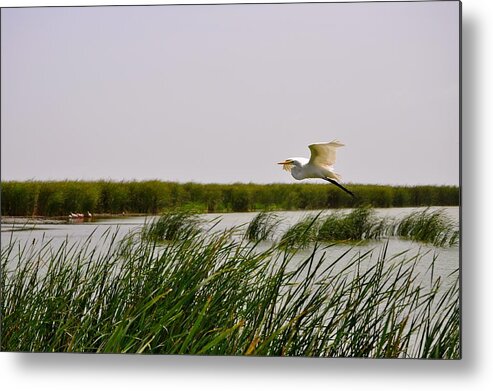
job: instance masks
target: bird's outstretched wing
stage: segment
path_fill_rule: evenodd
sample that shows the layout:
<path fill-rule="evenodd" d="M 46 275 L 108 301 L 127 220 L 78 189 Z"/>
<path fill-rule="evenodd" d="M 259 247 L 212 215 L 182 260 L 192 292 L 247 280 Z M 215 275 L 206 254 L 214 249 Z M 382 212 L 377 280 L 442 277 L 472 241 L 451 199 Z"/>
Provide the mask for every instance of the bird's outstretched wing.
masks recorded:
<path fill-rule="evenodd" d="M 329 167 L 335 164 L 336 156 L 336 149 L 345 145 L 336 140 L 334 140 L 328 143 L 315 143 L 308 146 L 311 152 L 311 156 L 309 162 L 314 165 Z"/>

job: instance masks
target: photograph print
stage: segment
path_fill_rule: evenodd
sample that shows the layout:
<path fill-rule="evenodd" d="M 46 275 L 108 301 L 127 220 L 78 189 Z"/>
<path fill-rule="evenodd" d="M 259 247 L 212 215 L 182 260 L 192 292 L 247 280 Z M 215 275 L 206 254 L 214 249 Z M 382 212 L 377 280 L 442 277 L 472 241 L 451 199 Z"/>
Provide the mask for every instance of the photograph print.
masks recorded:
<path fill-rule="evenodd" d="M 1 351 L 133 354 L 350 358 L 461 359 L 460 156 L 461 108 L 461 3 L 457 1 L 384 2 L 25 7 L 1 8 Z"/>

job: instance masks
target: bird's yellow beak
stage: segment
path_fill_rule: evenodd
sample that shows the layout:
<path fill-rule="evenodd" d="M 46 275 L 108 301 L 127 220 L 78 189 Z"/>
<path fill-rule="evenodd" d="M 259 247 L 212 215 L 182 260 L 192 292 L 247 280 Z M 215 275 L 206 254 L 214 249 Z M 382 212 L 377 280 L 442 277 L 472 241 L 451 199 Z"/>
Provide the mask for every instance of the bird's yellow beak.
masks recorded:
<path fill-rule="evenodd" d="M 293 167 L 293 162 L 289 159 L 282 162 L 276 163 L 283 166 L 283 170 L 290 172 L 292 167 Z"/>

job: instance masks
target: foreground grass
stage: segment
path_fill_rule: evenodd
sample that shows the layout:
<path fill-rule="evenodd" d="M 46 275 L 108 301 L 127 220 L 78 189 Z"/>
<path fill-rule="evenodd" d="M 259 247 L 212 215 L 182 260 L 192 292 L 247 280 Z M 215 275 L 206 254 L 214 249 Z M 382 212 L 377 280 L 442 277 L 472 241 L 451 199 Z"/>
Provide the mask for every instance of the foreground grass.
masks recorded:
<path fill-rule="evenodd" d="M 67 242 L 55 248 L 49 244 L 27 244 L 11 243 L 2 248 L 2 328 L 1 351 L 102 352 L 123 353 L 360 357 L 460 358 L 458 284 L 443 288 L 438 279 L 422 286 L 415 268 L 422 258 L 403 253 L 389 258 L 384 249 L 375 260 L 371 252 L 350 256 L 348 251 L 330 264 L 324 256 L 332 247 L 302 253 L 276 245 L 260 250 L 256 243 L 232 239 L 231 231 L 216 233 L 197 230 L 193 225 L 181 227 L 177 236 L 170 235 L 164 243 L 151 235 L 141 242 L 139 233 L 117 243 L 114 237 L 105 237 L 105 251 L 90 250 L 89 242 L 71 245 Z"/>

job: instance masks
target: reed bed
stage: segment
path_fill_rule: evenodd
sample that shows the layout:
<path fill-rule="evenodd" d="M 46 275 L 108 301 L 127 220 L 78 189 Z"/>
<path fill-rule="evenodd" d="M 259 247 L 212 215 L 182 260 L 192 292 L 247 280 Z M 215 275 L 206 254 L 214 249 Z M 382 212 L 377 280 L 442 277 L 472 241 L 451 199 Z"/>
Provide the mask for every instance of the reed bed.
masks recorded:
<path fill-rule="evenodd" d="M 286 230 L 280 239 L 279 246 L 286 249 L 303 249 L 307 247 L 317 240 L 317 234 L 320 224 L 320 213 L 314 216 L 306 216 Z"/>
<path fill-rule="evenodd" d="M 192 211 L 184 210 L 179 210 L 162 214 L 156 221 L 152 221 L 143 228 L 142 235 L 144 239 L 158 241 L 169 241 L 185 239 L 190 235 L 199 234 L 201 221 L 197 214 Z"/>
<path fill-rule="evenodd" d="M 317 233 L 317 240 L 324 241 L 364 240 L 373 239 L 378 239 L 385 235 L 389 224 L 386 219 L 380 219 L 376 217 L 373 209 L 367 205 L 362 207 L 356 208 L 349 213 L 345 215 L 335 212 L 324 218 Z"/>
<path fill-rule="evenodd" d="M 374 207 L 433 206 L 448 206 L 459 205 L 459 188 L 455 186 L 398 186 L 346 184 L 356 195 L 355 200 L 333 185 L 314 183 L 271 184 L 214 184 L 182 183 L 158 181 L 117 181 L 2 181 L 1 186 L 1 215 L 6 216 L 67 216 L 71 213 L 111 214 L 130 213 L 158 214 L 168 210 L 186 207 L 193 208 L 203 212 L 237 212 L 267 210 L 310 210 L 354 207 L 361 204 L 368 204 Z"/>
<path fill-rule="evenodd" d="M 246 238 L 251 241 L 262 241 L 272 239 L 273 236 L 280 222 L 279 217 L 274 213 L 262 211 L 253 218 L 249 224 L 245 233 Z"/>
<path fill-rule="evenodd" d="M 454 246 L 458 244 L 459 238 L 459 231 L 457 225 L 449 218 L 444 214 L 443 210 L 439 210 L 433 211 L 425 210 L 411 213 L 394 224 L 392 228 L 393 235 L 403 238 L 418 241 L 430 243 L 436 246 Z"/>
<path fill-rule="evenodd" d="M 49 242 L 20 244 L 14 241 L 2 247 L 1 258 L 2 330 L 1 351 L 68 352 L 278 356 L 460 358 L 460 324 L 458 285 L 442 286 L 438 278 L 423 284 L 415 268 L 422 256 L 403 253 L 388 257 L 385 246 L 377 256 L 372 251 L 351 255 L 349 250 L 330 263 L 325 256 L 333 247 L 320 248 L 316 244 L 311 251 L 301 253 L 278 244 L 262 249 L 246 240 L 232 239 L 231 231 L 218 232 L 198 231 L 193 224 L 182 226 L 180 235 L 171 235 L 166 243 L 151 235 L 141 242 L 141 235 L 134 234 L 117 243 L 114 236 L 105 238 L 105 244 L 89 251 L 88 242 L 72 245 L 67 241 L 56 248 Z M 162 224 L 174 224 L 169 216 Z"/>
<path fill-rule="evenodd" d="M 286 230 L 281 238 L 280 243 L 288 247 L 306 248 L 315 242 L 336 242 L 377 240 L 384 238 L 397 237 L 431 244 L 438 247 L 455 246 L 459 243 L 459 231 L 456 224 L 441 210 L 431 211 L 427 210 L 414 212 L 401 219 L 378 218 L 373 208 L 369 206 L 360 206 L 345 214 L 336 211 L 324 216 L 320 213 L 314 216 L 307 216 Z"/>

